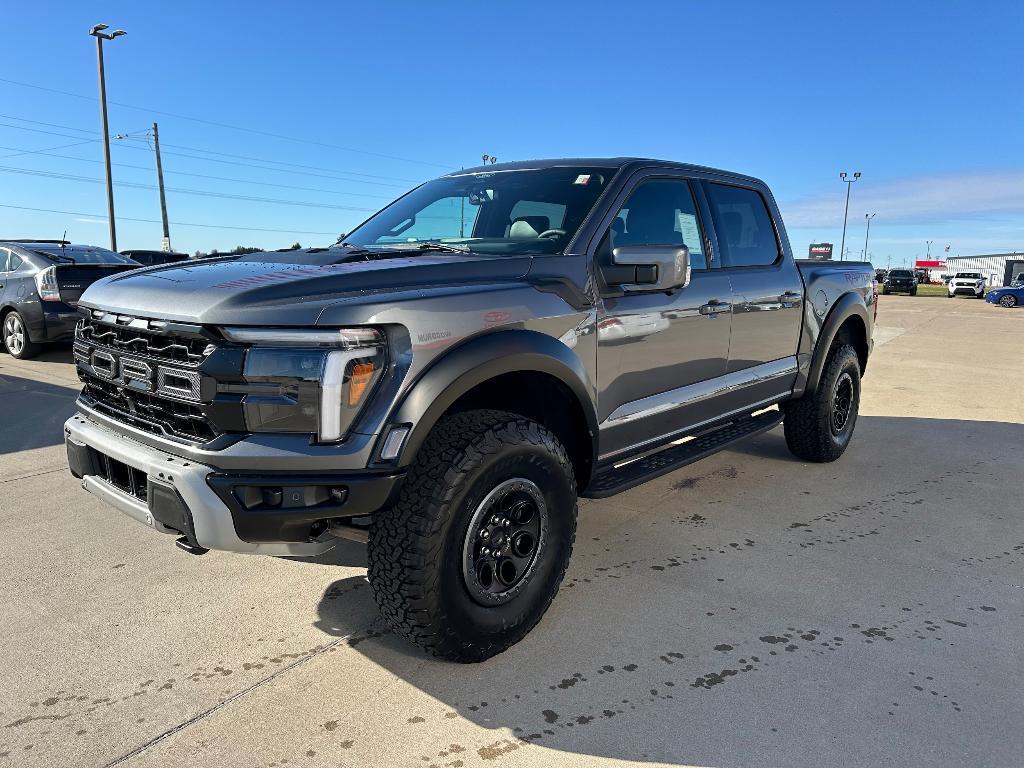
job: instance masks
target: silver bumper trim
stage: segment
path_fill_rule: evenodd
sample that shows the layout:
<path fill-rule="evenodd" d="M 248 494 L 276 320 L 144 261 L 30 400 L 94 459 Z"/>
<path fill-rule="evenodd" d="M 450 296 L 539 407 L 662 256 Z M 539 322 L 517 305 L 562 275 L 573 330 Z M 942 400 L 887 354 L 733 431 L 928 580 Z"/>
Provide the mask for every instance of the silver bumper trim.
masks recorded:
<path fill-rule="evenodd" d="M 145 473 L 151 481 L 171 485 L 178 491 L 191 513 L 197 542 L 207 549 L 278 556 L 314 556 L 330 550 L 337 544 L 337 539 L 329 536 L 322 541 L 304 542 L 245 542 L 238 538 L 229 509 L 207 484 L 206 478 L 215 468 L 181 458 L 137 442 L 104 427 L 76 412 L 64 425 L 65 440 L 90 447 Z M 130 517 L 163 533 L 174 533 L 153 518 L 144 502 L 116 488 L 100 477 L 88 475 L 83 478 L 83 488 Z"/>

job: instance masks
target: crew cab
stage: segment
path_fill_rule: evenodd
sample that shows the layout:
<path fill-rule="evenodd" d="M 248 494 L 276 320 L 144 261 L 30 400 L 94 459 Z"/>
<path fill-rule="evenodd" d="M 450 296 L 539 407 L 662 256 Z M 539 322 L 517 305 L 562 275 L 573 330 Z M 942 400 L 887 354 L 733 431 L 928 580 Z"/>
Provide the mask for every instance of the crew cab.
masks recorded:
<path fill-rule="evenodd" d="M 575 536 L 578 497 L 608 497 L 784 423 L 785 444 L 802 461 L 833 462 L 847 449 L 854 431 L 877 306 L 872 268 L 864 262 L 795 261 L 772 192 L 751 176 L 685 164 L 634 158 L 525 161 L 457 171 L 419 186 L 361 224 L 334 246 L 186 262 L 108 277 L 88 289 L 73 350 L 84 389 L 64 430 L 70 468 L 86 490 L 197 555 L 211 549 L 272 555 L 320 556 L 342 538 L 366 541 L 371 590 L 393 630 L 446 659 L 479 662 L 520 640 L 541 619 L 563 579 Z"/>
<path fill-rule="evenodd" d="M 981 272 L 971 271 L 961 271 L 956 273 L 950 280 L 947 287 L 947 294 L 949 298 L 953 298 L 958 295 L 965 295 L 970 297 L 982 299 L 985 297 L 986 283 L 985 277 Z"/>
<path fill-rule="evenodd" d="M 79 316 L 76 308 L 79 297 L 87 287 L 100 278 L 140 266 L 129 258 L 100 247 L 74 244 L 61 240 L 0 240 L 0 332 L 3 345 L 14 358 L 24 359 L 36 355 L 45 343 L 70 340 Z"/>

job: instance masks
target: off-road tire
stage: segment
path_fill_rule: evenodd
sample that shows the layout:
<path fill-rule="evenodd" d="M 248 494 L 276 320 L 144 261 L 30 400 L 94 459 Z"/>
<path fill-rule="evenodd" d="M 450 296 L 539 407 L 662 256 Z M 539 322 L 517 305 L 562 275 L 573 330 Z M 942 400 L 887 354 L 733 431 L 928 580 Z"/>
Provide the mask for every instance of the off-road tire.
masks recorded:
<path fill-rule="evenodd" d="M 845 452 L 853 433 L 858 415 L 861 386 L 859 358 L 851 345 L 833 346 L 825 365 L 816 390 L 797 400 L 786 403 L 784 407 L 784 433 L 788 448 L 796 457 L 813 462 L 833 462 Z M 836 431 L 833 427 L 833 407 L 838 385 L 842 381 L 844 388 L 848 382 L 851 389 L 851 407 L 842 429 Z"/>
<path fill-rule="evenodd" d="M 28 335 L 28 331 L 23 319 L 17 311 L 13 310 L 4 315 L 0 324 L 0 346 L 4 347 L 13 358 L 20 359 L 30 359 L 39 354 L 42 345 L 32 341 Z M 12 331 L 19 334 L 20 341 L 16 342 L 8 336 Z"/>
<path fill-rule="evenodd" d="M 559 440 L 546 428 L 521 416 L 494 410 L 473 410 L 444 417 L 434 428 L 419 451 L 404 482 L 396 506 L 375 516 L 368 544 L 369 581 L 380 611 L 393 630 L 436 656 L 457 662 L 479 662 L 503 651 L 522 639 L 540 620 L 556 594 L 568 564 L 574 542 L 577 511 L 576 485 L 571 461 Z M 513 598 L 499 605 L 483 605 L 472 597 L 463 573 L 464 543 L 476 509 L 491 491 L 510 478 L 527 478 L 543 493 L 547 519 L 543 546 L 538 550 L 530 578 Z"/>

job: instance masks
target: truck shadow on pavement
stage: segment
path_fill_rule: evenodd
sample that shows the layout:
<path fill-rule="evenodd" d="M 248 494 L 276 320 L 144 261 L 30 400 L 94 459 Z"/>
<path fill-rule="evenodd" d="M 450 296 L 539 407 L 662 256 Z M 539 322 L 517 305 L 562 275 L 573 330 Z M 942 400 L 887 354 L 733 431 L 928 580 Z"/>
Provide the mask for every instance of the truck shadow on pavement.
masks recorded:
<path fill-rule="evenodd" d="M 861 416 L 854 445 L 838 465 L 804 465 L 787 454 L 781 428 L 614 498 L 582 504 L 576 551 L 558 597 L 540 625 L 521 644 L 482 664 L 462 666 L 435 660 L 365 616 L 372 608 L 372 592 L 362 575 L 333 582 L 319 602 L 317 626 L 423 695 L 403 693 L 401 709 L 373 704 L 359 709 L 411 764 L 445 766 L 455 758 L 542 765 L 565 759 L 538 749 L 639 762 L 727 766 L 751 765 L 930 764 L 928 755 L 961 749 L 963 733 L 972 733 L 973 755 L 982 762 L 1008 757 L 1020 744 L 1008 744 L 1001 707 L 1013 708 L 1013 655 L 991 653 L 994 627 L 1021 623 L 1009 579 L 1024 563 L 1024 531 L 1019 514 L 996 508 L 999 478 L 1012 482 L 1024 468 L 1024 426 L 1004 423 Z"/>
<path fill-rule="evenodd" d="M 46 383 L 0 372 L 0 454 L 12 453 L 61 444 L 63 440 L 63 423 L 73 414 L 79 390 L 77 386 Z"/>

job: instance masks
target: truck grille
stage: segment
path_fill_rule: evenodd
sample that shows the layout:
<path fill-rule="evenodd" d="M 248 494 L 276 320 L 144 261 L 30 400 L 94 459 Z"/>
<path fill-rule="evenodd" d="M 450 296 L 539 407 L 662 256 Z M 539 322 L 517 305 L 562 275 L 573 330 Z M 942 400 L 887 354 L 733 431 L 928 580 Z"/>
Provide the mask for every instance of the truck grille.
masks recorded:
<path fill-rule="evenodd" d="M 103 381 L 94 376 L 80 375 L 85 385 L 83 394 L 94 408 L 116 420 L 155 434 L 170 436 L 195 442 L 208 442 L 220 434 L 198 405 L 162 397 L 146 392 L 140 392 Z"/>
<path fill-rule="evenodd" d="M 86 404 L 112 419 L 151 433 L 192 442 L 208 442 L 222 433 L 205 413 L 202 401 L 203 374 L 199 370 L 200 364 L 216 347 L 204 336 L 166 332 L 166 323 L 118 316 L 115 325 L 97 322 L 91 318 L 81 321 L 76 331 L 73 353 L 80 378 L 84 385 L 82 396 Z"/>
<path fill-rule="evenodd" d="M 86 343 L 109 348 L 134 356 L 145 356 L 169 362 L 174 362 L 190 367 L 197 367 L 209 352 L 210 343 L 207 339 L 164 335 L 148 330 L 144 330 L 136 325 L 105 325 L 89 319 L 81 321 L 76 338 Z M 161 325 L 156 321 L 146 321 L 148 326 Z"/>

